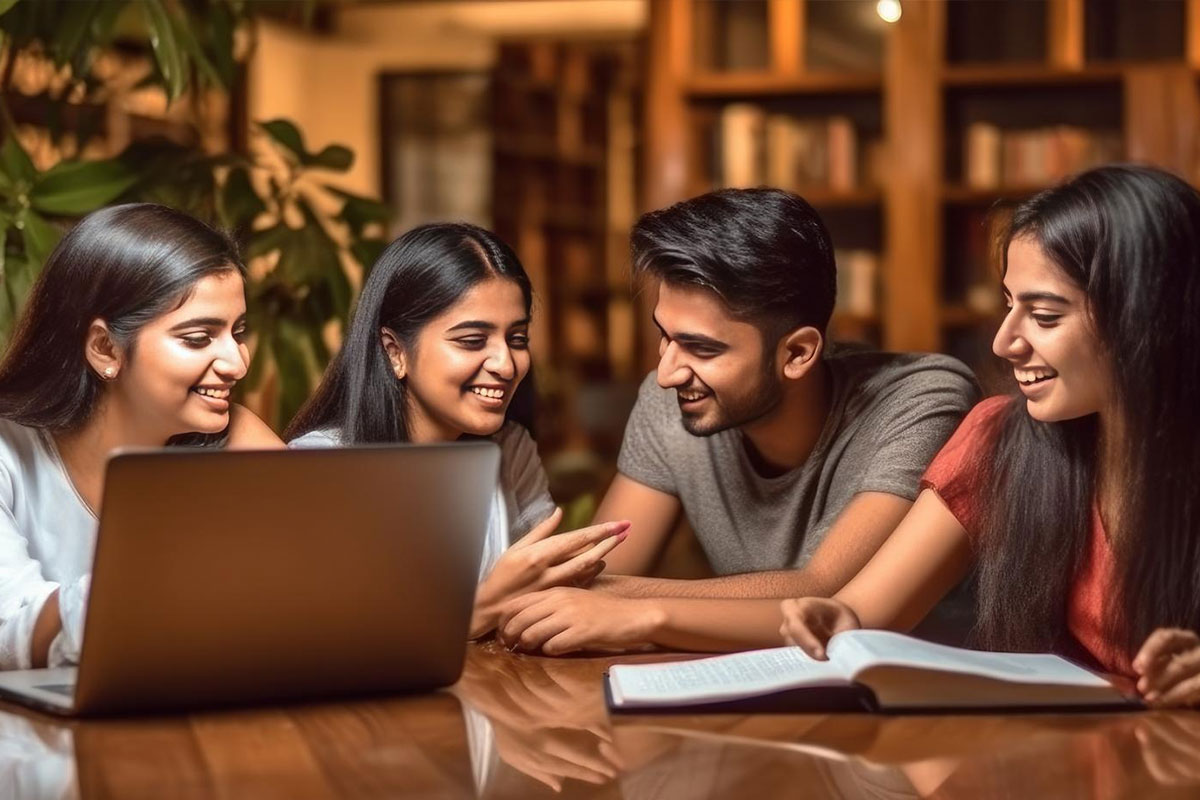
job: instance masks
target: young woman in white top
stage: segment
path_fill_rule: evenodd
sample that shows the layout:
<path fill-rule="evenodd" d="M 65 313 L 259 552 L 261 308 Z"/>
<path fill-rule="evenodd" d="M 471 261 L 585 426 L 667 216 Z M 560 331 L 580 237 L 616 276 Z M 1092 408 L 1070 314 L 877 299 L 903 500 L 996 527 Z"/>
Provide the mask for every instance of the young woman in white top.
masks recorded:
<path fill-rule="evenodd" d="M 176 444 L 281 447 L 281 441 L 254 415 L 229 401 L 230 390 L 248 369 L 243 269 L 233 244 L 223 235 L 185 214 L 158 205 L 132 204 L 100 210 L 84 218 L 55 248 L 35 285 L 0 368 L 0 669 L 67 664 L 78 660 L 107 455 L 116 447 Z"/>
<path fill-rule="evenodd" d="M 493 234 L 474 225 L 441 223 L 416 227 L 392 243 L 375 263 L 365 284 L 343 347 L 328 369 L 323 382 L 284 434 L 292 447 L 322 447 L 375 442 L 443 443 L 467 436 L 490 437 L 501 447 L 501 473 L 487 536 L 471 634 L 473 638 L 493 630 L 503 602 L 521 593 L 563 584 L 585 585 L 603 568 L 603 556 L 623 539 L 629 523 L 611 523 L 551 537 L 562 517 L 552 501 L 537 450 L 528 431 L 532 390 L 526 379 L 531 363 L 528 340 L 532 295 L 529 279 L 513 251 Z"/>

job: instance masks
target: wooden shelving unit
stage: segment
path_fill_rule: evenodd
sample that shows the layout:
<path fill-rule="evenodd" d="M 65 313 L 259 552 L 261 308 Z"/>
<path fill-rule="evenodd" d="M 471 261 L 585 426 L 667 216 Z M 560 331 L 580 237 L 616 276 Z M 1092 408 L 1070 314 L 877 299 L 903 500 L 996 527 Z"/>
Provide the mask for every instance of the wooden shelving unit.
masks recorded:
<path fill-rule="evenodd" d="M 503 42 L 493 77 L 493 229 L 514 248 L 532 278 L 536 297 L 531 335 L 539 393 L 539 444 L 543 452 L 584 451 L 614 459 L 638 374 L 636 319 L 628 274 L 628 236 L 635 214 L 638 77 L 637 51 L 632 42 L 531 40 Z"/>
<path fill-rule="evenodd" d="M 815 73 L 799 76 L 750 74 L 732 74 L 709 73 L 697 75 L 688 82 L 685 91 L 693 98 L 707 97 L 716 98 L 739 97 L 743 98 L 803 94 L 827 94 L 880 92 L 883 82 L 880 73 L 849 74 Z"/>
<path fill-rule="evenodd" d="M 972 179 L 967 164 L 977 167 L 980 148 L 965 143 L 970 126 L 990 125 L 998 151 L 1017 157 L 1060 146 L 1054 136 L 1077 144 L 1091 134 L 1117 150 L 1115 158 L 1158 165 L 1197 181 L 1200 174 L 1200 0 L 1159 0 L 1153 10 L 1127 0 L 1027 0 L 1018 10 L 971 0 L 903 2 L 903 17 L 883 29 L 878 71 L 855 65 L 839 70 L 812 63 L 815 46 L 831 39 L 815 13 L 873 14 L 874 2 L 808 3 L 803 0 L 758 0 L 735 8 L 723 0 L 651 0 L 646 91 L 644 197 L 647 209 L 664 206 L 719 184 L 704 165 L 723 112 L 731 104 L 757 104 L 768 113 L 795 108 L 801 113 L 846 114 L 860 127 L 860 141 L 873 135 L 868 117 L 877 113 L 883 158 L 877 182 L 843 191 L 792 185 L 826 216 L 837 247 L 861 245 L 838 238 L 878 226 L 865 237 L 879 254 L 878 305 L 871 313 L 838 311 L 831 333 L 870 339 L 891 350 L 951 351 L 983 367 L 999 309 L 998 279 L 987 268 L 993 257 L 985 215 L 1057 181 L 1062 164 L 1084 164 L 1089 153 L 1108 152 L 1100 146 L 1066 157 L 1045 157 L 1045 169 L 1024 170 L 1037 177 Z M 744 58 L 760 66 L 723 72 L 713 67 L 714 60 L 740 63 L 728 44 L 713 48 L 696 37 L 723 35 L 732 28 L 743 44 L 758 32 L 762 53 Z M 643 344 L 644 363 L 654 363 L 654 338 L 648 335 Z"/>

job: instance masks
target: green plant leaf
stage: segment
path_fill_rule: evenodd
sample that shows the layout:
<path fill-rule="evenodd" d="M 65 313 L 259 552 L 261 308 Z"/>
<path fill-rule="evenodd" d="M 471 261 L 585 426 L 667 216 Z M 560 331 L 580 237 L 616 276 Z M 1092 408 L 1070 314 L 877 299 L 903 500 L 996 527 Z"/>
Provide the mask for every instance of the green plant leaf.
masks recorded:
<path fill-rule="evenodd" d="M 323 371 L 328 364 L 332 356 L 330 349 L 324 339 L 323 332 L 323 325 L 316 326 L 308 325 L 303 329 L 307 332 L 309 340 L 309 345 L 317 364 L 319 373 Z"/>
<path fill-rule="evenodd" d="M 74 76 L 81 76 L 90 57 L 90 45 L 85 41 L 91 28 L 93 19 L 101 8 L 101 4 L 96 2 L 60 3 L 55 13 L 54 28 L 54 36 L 48 46 L 55 62 L 60 65 L 70 62 L 74 69 Z"/>
<path fill-rule="evenodd" d="M 175 39 L 182 47 L 195 67 L 198 76 L 204 79 L 203 83 L 209 86 L 223 88 L 227 85 L 224 81 L 222 76 L 209 58 L 202 43 L 186 19 L 171 18 L 175 31 Z"/>
<path fill-rule="evenodd" d="M 327 283 L 331 297 L 333 314 L 345 324 L 348 320 L 351 307 L 353 303 L 353 290 L 348 279 L 339 262 L 338 270 L 328 274 Z"/>
<path fill-rule="evenodd" d="M 182 95 L 187 85 L 187 70 L 181 47 L 176 37 L 176 30 L 168 10 L 161 0 L 140 0 L 156 62 L 167 90 L 169 102 L 176 100 Z"/>
<path fill-rule="evenodd" d="M 288 244 L 293 232 L 282 222 L 270 228 L 252 233 L 245 250 L 246 258 L 251 259 L 285 248 Z"/>
<path fill-rule="evenodd" d="M 341 269 L 337 245 L 316 223 L 310 223 L 296 231 L 288 245 L 282 249 L 277 268 L 283 280 L 294 284 L 320 280 Z"/>
<path fill-rule="evenodd" d="M 287 119 L 277 119 L 259 123 L 260 127 L 276 142 L 292 153 L 299 162 L 303 163 L 308 156 L 304 148 L 302 136 L 296 125 Z"/>
<path fill-rule="evenodd" d="M 3 284 L 0 288 L 0 340 L 6 346 L 38 274 L 40 263 L 35 263 L 25 256 L 13 254 L 6 257 L 3 275 Z"/>
<path fill-rule="evenodd" d="M 266 210 L 266 205 L 254 190 L 247 171 L 243 168 L 232 168 L 228 174 L 220 195 L 221 215 L 223 223 L 228 227 L 236 229 L 250 227 L 256 217 Z"/>
<path fill-rule="evenodd" d="M 10 47 L 16 52 L 24 49 L 35 40 L 39 38 L 40 29 L 41 5 L 27 0 L 26 2 L 18 2 L 8 6 L 5 13 L 0 16 L 0 29 L 4 34 L 6 48 Z"/>
<path fill-rule="evenodd" d="M 118 157 L 123 165 L 138 176 L 138 182 L 121 198 L 132 201 L 157 202 L 186 212 L 210 222 L 217 222 L 216 198 L 217 192 L 214 174 L 214 168 L 221 158 L 211 157 L 196 149 L 162 139 L 132 142 Z"/>
<path fill-rule="evenodd" d="M 306 202 L 299 201 L 299 206 L 304 216 L 305 224 L 297 230 L 286 229 L 288 234 L 282 236 L 280 257 L 276 269 L 281 281 L 292 286 L 307 283 L 326 280 L 329 276 L 342 271 L 337 245 L 323 229 Z"/>
<path fill-rule="evenodd" d="M 76 216 L 86 214 L 111 202 L 138 181 L 138 175 L 125 164 L 117 160 L 98 161 L 63 161 L 53 167 L 36 180 L 30 194 L 31 205 L 40 212 L 53 215 Z"/>
<path fill-rule="evenodd" d="M 352 166 L 354 159 L 353 151 L 342 145 L 328 145 L 317 154 L 313 156 L 306 156 L 303 162 L 306 166 L 322 168 L 340 172 L 345 172 Z"/>
<path fill-rule="evenodd" d="M 122 15 L 129 15 L 131 6 L 125 0 L 97 0 L 98 11 L 92 19 L 91 36 L 94 44 L 103 47 L 108 46 L 114 38 L 114 32 Z"/>
<path fill-rule="evenodd" d="M 364 272 L 364 279 L 389 243 L 382 239 L 362 238 L 353 242 L 350 248 L 352 255 L 362 268 Z"/>
<path fill-rule="evenodd" d="M 6 267 L 4 275 L 4 293 L 10 301 L 14 317 L 18 315 L 23 308 L 39 272 L 41 264 L 19 256 L 13 256 L 6 259 Z"/>
<path fill-rule="evenodd" d="M 62 231 L 31 209 L 25 209 L 18 219 L 18 226 L 22 233 L 27 259 L 39 269 L 56 245 L 62 236 Z M 9 267 L 11 273 L 11 261 Z"/>
<path fill-rule="evenodd" d="M 19 0 L 0 0 L 0 15 L 4 14 L 14 7 Z"/>
<path fill-rule="evenodd" d="M 29 157 L 14 135 L 6 136 L 3 144 L 0 148 L 0 168 L 14 183 L 25 182 L 32 182 L 36 175 L 36 171 Z"/>
<path fill-rule="evenodd" d="M 393 216 L 393 211 L 390 206 L 380 201 L 340 190 L 334 187 L 328 188 L 346 201 L 337 217 L 346 223 L 355 237 L 361 237 L 366 226 L 372 223 L 387 224 Z"/>
<path fill-rule="evenodd" d="M 312 373 L 304 352 L 304 344 L 307 337 L 302 327 L 286 320 L 279 320 L 279 330 L 274 342 L 273 352 L 278 384 L 278 394 L 277 419 L 281 428 L 285 428 L 307 398 L 312 385 Z"/>
<path fill-rule="evenodd" d="M 235 79 L 237 66 L 234 57 L 234 36 L 237 23 L 235 16 L 235 9 L 223 4 L 217 4 L 210 11 L 212 36 L 211 47 L 214 66 L 220 75 L 223 86 L 232 87 Z"/>

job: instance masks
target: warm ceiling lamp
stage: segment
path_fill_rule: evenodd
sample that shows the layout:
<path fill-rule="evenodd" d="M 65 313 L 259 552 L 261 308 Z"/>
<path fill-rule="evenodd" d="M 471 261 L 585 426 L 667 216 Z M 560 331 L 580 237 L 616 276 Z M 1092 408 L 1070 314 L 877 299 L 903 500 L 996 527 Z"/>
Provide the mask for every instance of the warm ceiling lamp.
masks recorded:
<path fill-rule="evenodd" d="M 902 10 L 900 0 L 878 0 L 876 4 L 876 12 L 881 19 L 888 23 L 894 23 L 898 21 L 902 14 Z"/>

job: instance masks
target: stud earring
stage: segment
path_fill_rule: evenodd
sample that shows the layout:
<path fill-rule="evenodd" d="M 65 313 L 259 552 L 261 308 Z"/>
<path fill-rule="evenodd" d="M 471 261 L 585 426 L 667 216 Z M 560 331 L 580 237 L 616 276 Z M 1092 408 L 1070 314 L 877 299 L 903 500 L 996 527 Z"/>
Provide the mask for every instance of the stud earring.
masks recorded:
<path fill-rule="evenodd" d="M 114 378 L 116 374 L 116 369 L 112 366 L 104 368 L 103 375 L 105 379 L 110 380 Z"/>

